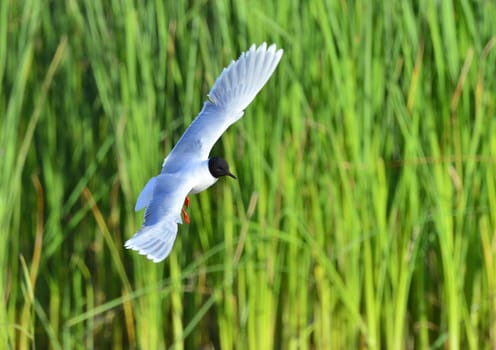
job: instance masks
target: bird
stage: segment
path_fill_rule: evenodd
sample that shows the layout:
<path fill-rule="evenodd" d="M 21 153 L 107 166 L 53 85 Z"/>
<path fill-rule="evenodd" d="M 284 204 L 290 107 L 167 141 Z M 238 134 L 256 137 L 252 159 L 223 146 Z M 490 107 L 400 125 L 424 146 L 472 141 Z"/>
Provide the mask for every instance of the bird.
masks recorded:
<path fill-rule="evenodd" d="M 212 147 L 227 129 L 244 115 L 244 111 L 271 77 L 278 65 L 284 52 L 273 43 L 269 48 L 265 42 L 257 47 L 254 43 L 247 51 L 242 53 L 236 61 L 232 61 L 221 73 L 208 94 L 201 110 L 163 161 L 161 173 L 148 181 L 139 195 L 135 207 L 135 212 L 145 208 L 144 221 L 140 229 L 124 244 L 125 248 L 134 250 L 156 263 L 163 261 L 168 257 L 173 247 L 178 231 L 178 225 L 183 223 L 181 213 L 187 225 L 191 220 L 183 207 L 189 208 L 189 196 L 205 190 L 216 183 L 221 177 L 228 176 L 236 180 L 236 176 L 231 173 L 227 162 L 224 158 L 215 156 L 209 157 Z"/>

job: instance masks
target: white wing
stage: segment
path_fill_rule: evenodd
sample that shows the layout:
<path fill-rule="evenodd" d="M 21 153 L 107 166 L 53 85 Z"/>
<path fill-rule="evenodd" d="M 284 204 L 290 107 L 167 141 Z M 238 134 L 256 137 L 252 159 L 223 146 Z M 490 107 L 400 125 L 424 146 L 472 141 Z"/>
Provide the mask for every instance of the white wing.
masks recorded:
<path fill-rule="evenodd" d="M 173 174 L 162 174 L 151 179 L 142 192 L 148 191 L 148 198 L 151 191 L 151 197 L 149 201 L 142 201 L 141 205 L 147 207 L 145 213 L 144 223 L 140 230 L 130 239 L 125 244 L 126 248 L 135 250 L 155 262 L 163 261 L 169 254 L 173 246 L 177 232 L 177 224 L 182 223 L 181 216 L 181 210 L 186 196 L 192 188 L 191 184 L 183 178 L 179 178 Z"/>
<path fill-rule="evenodd" d="M 282 49 L 276 50 L 275 44 L 269 47 L 264 43 L 257 48 L 254 44 L 248 51 L 243 53 L 237 61 L 231 63 L 221 74 L 216 81 L 208 96 L 209 100 L 204 103 L 202 110 L 185 132 L 163 163 L 162 173 L 172 173 L 181 168 L 185 160 L 203 160 L 207 159 L 212 147 L 229 126 L 242 117 L 245 109 L 252 101 L 268 80 L 273 73 L 279 62 L 283 53 Z"/>
<path fill-rule="evenodd" d="M 138 211 L 146 207 L 151 201 L 153 197 L 153 193 L 157 179 L 157 177 L 152 177 L 148 182 L 143 189 L 138 197 L 135 207 L 135 211 Z"/>

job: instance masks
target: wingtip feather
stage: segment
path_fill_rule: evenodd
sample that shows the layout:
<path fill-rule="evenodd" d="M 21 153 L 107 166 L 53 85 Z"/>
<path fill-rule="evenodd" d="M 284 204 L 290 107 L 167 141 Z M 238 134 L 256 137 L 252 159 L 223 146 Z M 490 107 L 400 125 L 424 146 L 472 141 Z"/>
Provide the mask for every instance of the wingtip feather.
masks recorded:
<path fill-rule="evenodd" d="M 253 100 L 272 75 L 281 59 L 283 53 L 283 49 L 277 49 L 275 44 L 268 46 L 265 42 L 257 47 L 254 43 L 247 51 L 242 53 L 238 59 L 225 68 L 217 79 L 208 96 L 209 100 L 213 103 L 230 110 L 243 111 Z M 240 86 L 240 81 L 244 82 L 244 86 Z"/>

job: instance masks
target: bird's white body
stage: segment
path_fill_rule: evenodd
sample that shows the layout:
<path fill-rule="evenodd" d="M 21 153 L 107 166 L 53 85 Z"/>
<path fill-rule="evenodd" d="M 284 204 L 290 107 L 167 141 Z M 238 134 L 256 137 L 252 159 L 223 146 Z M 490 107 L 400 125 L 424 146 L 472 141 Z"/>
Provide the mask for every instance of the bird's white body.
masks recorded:
<path fill-rule="evenodd" d="M 161 261 L 169 255 L 177 234 L 177 224 L 181 222 L 181 209 L 187 195 L 201 192 L 214 184 L 218 179 L 209 167 L 209 151 L 227 128 L 242 117 L 246 108 L 269 79 L 280 61 L 283 51 L 272 45 L 268 48 L 265 43 L 258 47 L 254 45 L 237 60 L 225 68 L 214 84 L 200 113 L 188 128 L 163 162 L 161 174 L 149 180 L 140 194 L 135 207 L 136 211 L 146 208 L 144 223 L 139 231 L 125 243 L 125 247 L 139 252 L 155 262 Z"/>
<path fill-rule="evenodd" d="M 189 182 L 192 187 L 188 194 L 195 194 L 201 192 L 216 183 L 219 179 L 212 176 L 208 168 L 208 160 L 192 163 L 186 163 L 184 167 L 181 168 L 181 170 L 174 173 L 168 173 L 169 178 L 176 176 L 177 180 Z M 150 179 L 141 192 L 136 202 L 135 211 L 138 211 L 148 206 L 153 196 L 153 191 L 155 187 L 157 179 L 161 176 L 160 175 Z"/>
<path fill-rule="evenodd" d="M 193 165 L 189 167 L 191 173 L 190 173 L 194 180 L 192 180 L 193 186 L 189 194 L 195 194 L 203 191 L 210 187 L 218 181 L 218 178 L 215 178 L 210 172 L 208 168 L 208 160 L 206 160 Z"/>

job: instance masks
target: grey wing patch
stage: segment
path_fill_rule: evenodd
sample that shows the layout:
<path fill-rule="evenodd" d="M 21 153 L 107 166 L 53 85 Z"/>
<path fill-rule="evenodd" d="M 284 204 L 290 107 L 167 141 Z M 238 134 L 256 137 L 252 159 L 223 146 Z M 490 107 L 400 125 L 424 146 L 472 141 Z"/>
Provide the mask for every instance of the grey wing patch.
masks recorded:
<path fill-rule="evenodd" d="M 189 160 L 199 159 L 201 155 L 207 153 L 208 155 L 209 150 L 205 150 L 205 139 L 198 134 L 190 133 L 193 136 L 189 138 L 183 136 L 187 133 L 186 132 L 169 154 L 164 160 L 162 164 L 162 168 L 161 173 L 164 174 L 170 173 L 174 173 L 181 169 Z"/>
<path fill-rule="evenodd" d="M 192 147 L 191 152 L 192 152 L 200 150 L 200 151 L 203 150 L 204 144 L 204 140 L 202 137 L 198 137 L 193 141 L 191 145 Z"/>

